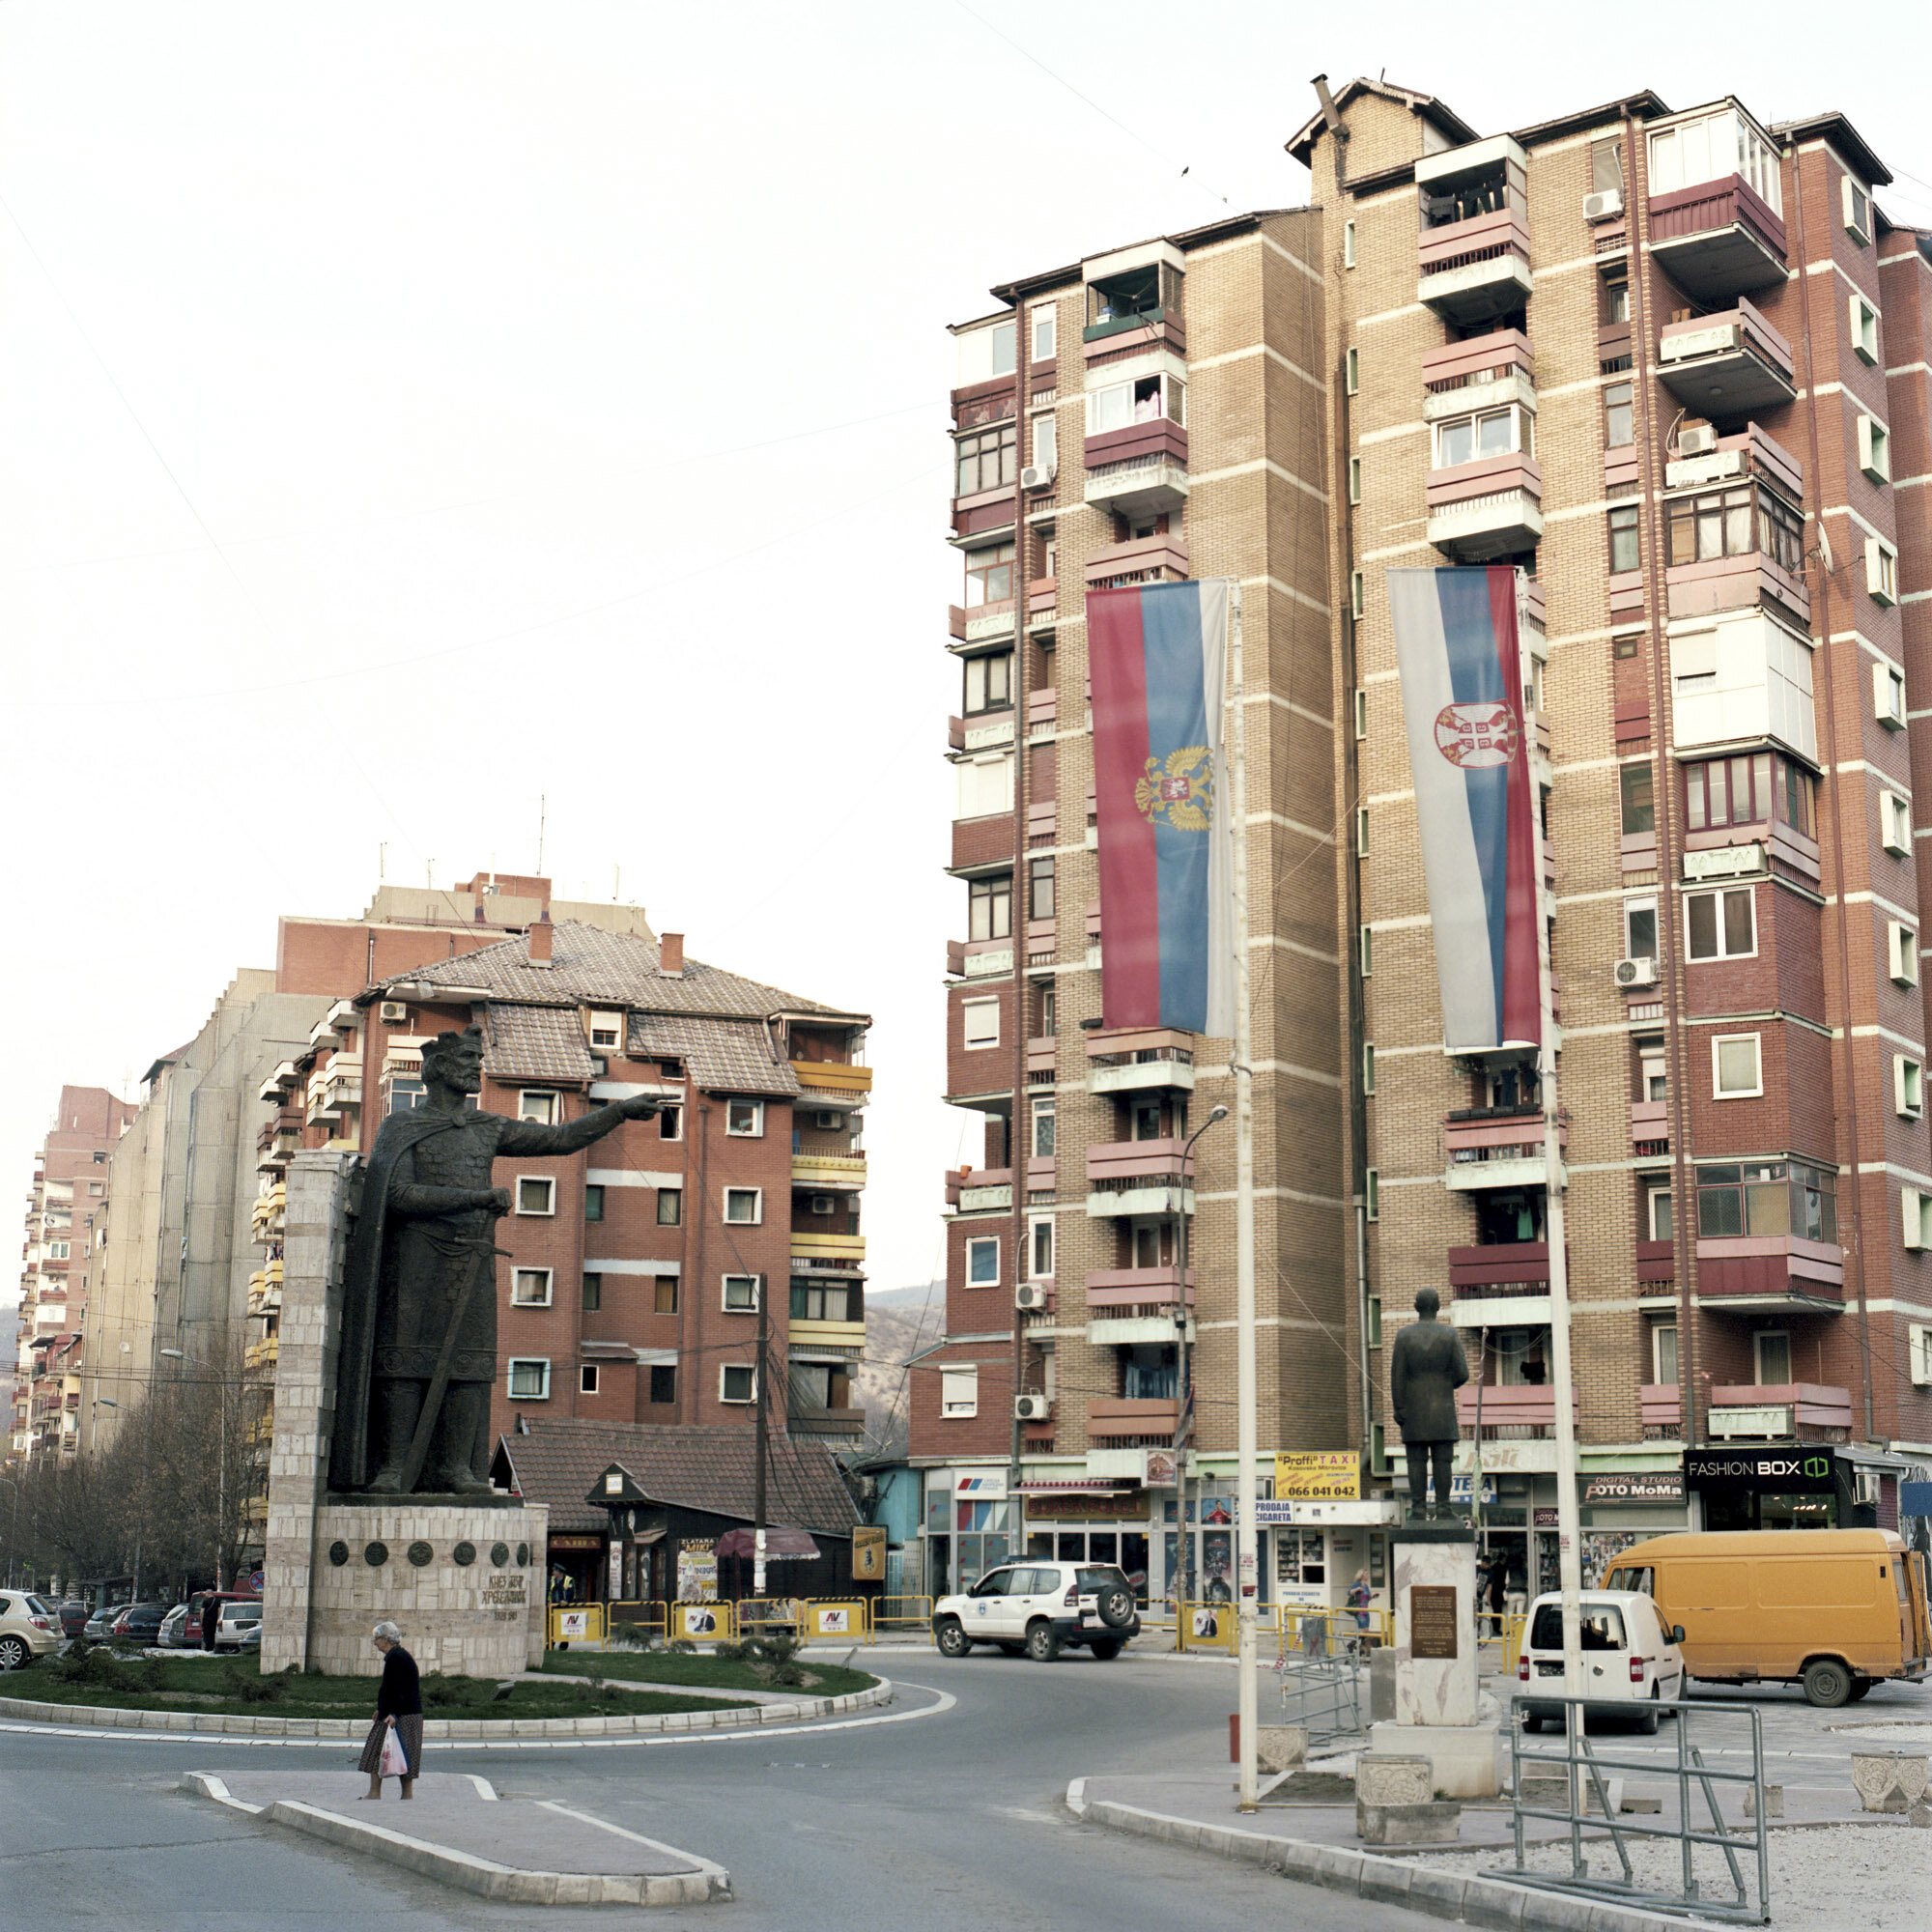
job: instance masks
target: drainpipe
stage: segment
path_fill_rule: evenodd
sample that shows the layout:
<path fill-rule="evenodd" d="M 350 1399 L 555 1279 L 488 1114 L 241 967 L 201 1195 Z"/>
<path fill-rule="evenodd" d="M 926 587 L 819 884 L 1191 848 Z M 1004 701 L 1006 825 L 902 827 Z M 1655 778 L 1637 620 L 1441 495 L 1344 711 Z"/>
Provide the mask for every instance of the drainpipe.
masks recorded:
<path fill-rule="evenodd" d="M 1025 931 L 1031 904 L 1029 868 L 1028 634 L 1029 550 L 1023 474 L 1025 463 L 1031 347 L 1025 293 L 1014 293 L 1015 385 L 1013 600 L 1014 855 L 1009 922 L 1012 937 L 1013 1080 L 1007 1153 L 1011 1181 L 1012 1282 L 1016 1292 L 1027 1256 L 1027 1161 L 1030 1154 L 1030 1095 L 1028 1088 L 1029 984 L 1024 972 Z M 1025 1323 L 1014 1295 L 1010 1309 L 1012 1361 L 1009 1484 L 1012 1555 L 1024 1555 L 1023 1498 L 1021 1494 L 1023 1432 L 1016 1403 L 1025 1379 Z M 1056 866 L 1056 932 L 1060 907 L 1060 882 Z"/>

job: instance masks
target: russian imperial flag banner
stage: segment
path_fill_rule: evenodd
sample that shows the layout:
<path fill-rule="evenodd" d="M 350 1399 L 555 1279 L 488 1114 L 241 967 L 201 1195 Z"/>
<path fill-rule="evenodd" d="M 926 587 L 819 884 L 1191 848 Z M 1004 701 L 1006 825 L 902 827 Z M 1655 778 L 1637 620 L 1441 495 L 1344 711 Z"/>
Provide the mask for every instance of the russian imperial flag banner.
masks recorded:
<path fill-rule="evenodd" d="M 1224 579 L 1094 590 L 1087 598 L 1087 634 L 1093 715 L 1102 921 L 1102 1002 L 1106 1027 L 1165 1027 L 1228 1037 L 1234 1029 L 1234 904 L 1231 847 L 1225 819 L 1222 729 L 1229 584 Z"/>
<path fill-rule="evenodd" d="M 1390 569 L 1387 580 L 1448 1052 L 1463 1053 L 1536 1043 L 1541 1033 L 1532 789 L 1523 717 L 1515 576 L 1513 566 Z"/>

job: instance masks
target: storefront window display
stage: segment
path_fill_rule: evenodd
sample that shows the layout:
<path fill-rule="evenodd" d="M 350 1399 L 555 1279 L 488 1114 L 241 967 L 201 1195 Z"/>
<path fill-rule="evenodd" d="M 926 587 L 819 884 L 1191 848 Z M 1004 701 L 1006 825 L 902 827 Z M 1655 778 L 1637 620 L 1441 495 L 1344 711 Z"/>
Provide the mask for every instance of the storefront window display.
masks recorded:
<path fill-rule="evenodd" d="M 1011 1503 L 1003 1496 L 991 1497 L 954 1493 L 954 1478 L 950 1472 L 936 1478 L 927 1492 L 925 1520 L 928 1553 L 927 1589 L 935 1597 L 967 1588 L 989 1569 L 1007 1560 L 1010 1553 Z"/>

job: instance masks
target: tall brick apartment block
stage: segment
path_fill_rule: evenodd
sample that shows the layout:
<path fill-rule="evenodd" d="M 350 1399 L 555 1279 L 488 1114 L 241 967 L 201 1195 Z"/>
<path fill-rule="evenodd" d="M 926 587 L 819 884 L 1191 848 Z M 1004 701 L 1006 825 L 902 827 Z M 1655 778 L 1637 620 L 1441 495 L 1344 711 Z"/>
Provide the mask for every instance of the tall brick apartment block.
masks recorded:
<path fill-rule="evenodd" d="M 1914 743 L 1932 668 L 1927 351 L 1932 239 L 1889 223 L 1871 198 L 1891 177 L 1841 114 L 1765 127 L 1733 99 L 1676 114 L 1648 93 L 1486 140 L 1431 96 L 1357 80 L 1293 137 L 1318 204 L 1151 242 L 997 289 L 1000 312 L 957 328 L 955 542 L 965 587 L 951 619 L 964 699 L 950 739 L 960 786 L 952 856 L 969 923 L 949 951 L 949 1094 L 987 1122 L 982 1165 L 952 1178 L 946 1340 L 914 1370 L 914 1461 L 925 1465 L 928 1586 L 1025 1551 L 1120 1559 L 1163 1595 L 1175 1571 L 1175 1496 L 1134 1454 L 1173 1440 L 1177 1310 L 1191 1309 L 1204 1576 L 1225 1559 L 1235 1463 L 1231 1128 L 1209 1127 L 1183 1174 L 1179 1146 L 1228 1093 L 1226 1041 L 1100 1033 L 1082 603 L 1088 586 L 1186 576 L 1235 576 L 1245 590 L 1259 1144 L 1263 1478 L 1275 1449 L 1360 1448 L 1368 1480 L 1360 1504 L 1302 1507 L 1264 1533 L 1262 1577 L 1280 1603 L 1339 1602 L 1358 1567 L 1380 1592 L 1390 1440 L 1383 1340 L 1435 1286 L 1481 1370 L 1464 1394 L 1461 1468 L 1523 1588 L 1554 1575 L 1554 1421 L 1541 1123 L 1533 1063 L 1446 1056 L 1385 585 L 1389 567 L 1478 563 L 1518 567 L 1558 1002 L 1577 1413 L 1588 1574 L 1635 1535 L 1669 1526 L 1897 1521 L 1897 1479 L 1932 1457 L 1932 1130 L 1926 1123 Z M 1009 1494 L 1016 1395 L 1021 1495 Z"/>

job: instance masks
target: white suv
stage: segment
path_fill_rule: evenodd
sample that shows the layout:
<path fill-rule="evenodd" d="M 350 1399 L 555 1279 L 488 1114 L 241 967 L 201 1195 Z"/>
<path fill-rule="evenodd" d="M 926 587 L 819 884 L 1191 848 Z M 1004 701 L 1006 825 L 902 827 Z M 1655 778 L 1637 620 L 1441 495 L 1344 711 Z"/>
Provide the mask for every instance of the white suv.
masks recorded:
<path fill-rule="evenodd" d="M 932 1629 L 937 1647 L 948 1657 L 963 1657 L 977 1643 L 992 1643 L 1012 1657 L 1024 1653 L 1037 1662 L 1052 1662 L 1065 1645 L 1086 1646 L 1097 1660 L 1111 1660 L 1141 1628 L 1133 1589 L 1120 1570 L 1113 1566 L 1028 1560 L 1005 1565 L 986 1574 L 966 1594 L 943 1597 L 933 1608 Z"/>

